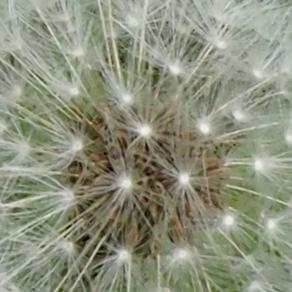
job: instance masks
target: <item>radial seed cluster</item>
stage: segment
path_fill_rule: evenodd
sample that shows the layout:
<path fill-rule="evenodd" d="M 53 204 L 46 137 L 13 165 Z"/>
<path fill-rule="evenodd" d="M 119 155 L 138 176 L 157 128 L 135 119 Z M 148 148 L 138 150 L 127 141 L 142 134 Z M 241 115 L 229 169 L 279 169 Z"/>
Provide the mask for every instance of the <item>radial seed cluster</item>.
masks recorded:
<path fill-rule="evenodd" d="M 292 289 L 292 114 L 291 95 L 292 3 L 287 0 L 126 0 L 51 0 L 9 0 L 0 2 L 0 292 L 286 292 Z"/>

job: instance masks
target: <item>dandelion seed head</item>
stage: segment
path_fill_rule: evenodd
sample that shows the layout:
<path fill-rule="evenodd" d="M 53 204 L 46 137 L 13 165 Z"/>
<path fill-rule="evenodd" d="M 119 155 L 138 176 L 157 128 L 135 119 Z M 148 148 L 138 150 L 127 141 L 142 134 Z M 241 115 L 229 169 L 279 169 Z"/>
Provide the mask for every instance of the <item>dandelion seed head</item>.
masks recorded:
<path fill-rule="evenodd" d="M 122 264 L 126 264 L 130 262 L 131 260 L 131 253 L 126 249 L 121 249 L 117 251 L 117 261 Z"/>
<path fill-rule="evenodd" d="M 233 226 L 235 224 L 235 220 L 234 216 L 230 214 L 226 214 L 223 218 L 223 222 L 222 220 L 224 226 L 229 227 Z"/>
<path fill-rule="evenodd" d="M 21 51 L 23 49 L 23 45 L 24 45 L 23 41 L 19 36 L 15 36 L 12 42 L 12 47 L 14 50 Z"/>
<path fill-rule="evenodd" d="M 274 219 L 268 219 L 266 223 L 266 226 L 269 231 L 272 231 L 276 229 L 277 225 Z"/>
<path fill-rule="evenodd" d="M 192 255 L 190 251 L 184 248 L 179 248 L 175 250 L 173 255 L 173 259 L 176 263 L 176 261 L 181 262 L 187 261 L 191 259 L 189 258 L 192 258 Z"/>
<path fill-rule="evenodd" d="M 227 48 L 227 44 L 226 41 L 221 40 L 218 40 L 215 42 L 215 46 L 220 49 L 226 49 Z"/>
<path fill-rule="evenodd" d="M 58 16 L 58 19 L 63 22 L 69 22 L 71 20 L 71 16 L 69 12 L 66 11 L 64 12 Z"/>
<path fill-rule="evenodd" d="M 83 57 L 85 53 L 83 48 L 81 47 L 76 47 L 71 53 L 73 57 L 78 58 L 82 57 L 82 55 Z M 76 95 L 78 95 L 77 93 Z"/>
<path fill-rule="evenodd" d="M 288 132 L 287 132 L 284 137 L 286 142 L 288 145 L 292 145 L 292 133 Z"/>
<path fill-rule="evenodd" d="M 149 138 L 152 135 L 153 131 L 152 127 L 148 124 L 141 124 L 137 129 L 137 131 L 141 137 L 145 138 Z"/>
<path fill-rule="evenodd" d="M 133 187 L 133 183 L 131 178 L 126 176 L 122 178 L 121 177 L 119 185 L 122 189 L 129 190 Z"/>
<path fill-rule="evenodd" d="M 199 130 L 203 135 L 207 135 L 211 133 L 211 128 L 210 124 L 206 121 L 200 121 L 197 126 Z"/>
<path fill-rule="evenodd" d="M 270 171 L 275 167 L 275 162 L 272 158 L 265 156 L 266 157 L 262 157 L 258 156 L 260 157 L 255 157 L 252 164 L 253 164 L 253 167 L 256 173 L 263 174 L 263 175 L 268 173 Z"/>
<path fill-rule="evenodd" d="M 60 197 L 60 201 L 61 207 L 65 209 L 72 206 L 74 202 L 75 198 L 75 195 L 73 191 L 69 189 L 63 189 L 65 190 L 61 190 L 58 194 Z"/>
<path fill-rule="evenodd" d="M 126 92 L 122 94 L 121 95 L 121 101 L 124 103 L 122 104 L 129 105 L 133 104 L 134 99 L 132 95 L 130 93 Z"/>
<path fill-rule="evenodd" d="M 17 152 L 22 157 L 27 157 L 31 151 L 31 147 L 29 143 L 26 141 L 21 141 L 17 143 L 16 143 L 15 147 Z"/>
<path fill-rule="evenodd" d="M 183 73 L 183 69 L 181 65 L 177 62 L 172 62 L 174 63 L 169 63 L 168 66 L 168 68 L 171 74 L 175 76 L 181 75 Z"/>
<path fill-rule="evenodd" d="M 289 126 L 284 127 L 290 118 L 289 106 L 290 102 L 291 31 L 286 24 L 291 22 L 290 1 L 246 1 L 204 1 L 135 1 L 62 1 L 11 1 L 0 3 L 2 15 L 0 53 L 1 58 L 0 81 L 1 106 L 0 131 L 0 213 L 0 290 L 23 291 L 85 291 L 96 288 L 101 291 L 138 290 L 160 291 L 238 291 L 261 292 L 268 290 L 283 291 L 289 284 L 286 267 L 290 268 L 291 240 L 289 199 L 291 190 L 291 155 L 292 137 Z M 2 287 L 2 265 L 8 280 L 24 286 L 18 290 Z M 272 210 L 269 217 L 258 218 L 258 213 Z"/>
<path fill-rule="evenodd" d="M 66 254 L 72 255 L 73 253 L 74 255 L 75 247 L 73 242 L 66 239 L 61 239 L 60 242 L 60 248 L 66 252 Z"/>
<path fill-rule="evenodd" d="M 246 116 L 244 112 L 242 110 L 238 109 L 237 109 L 232 112 L 232 113 L 235 120 L 239 122 L 242 122 L 246 120 Z"/>
<path fill-rule="evenodd" d="M 82 150 L 84 146 L 83 143 L 83 142 L 80 138 L 76 137 L 72 140 L 70 147 L 70 150 L 74 153 L 76 153 Z"/>
<path fill-rule="evenodd" d="M 256 77 L 256 79 L 262 79 L 264 76 L 264 74 L 261 70 L 257 69 L 253 69 L 252 74 L 253 72 L 254 77 Z"/>
<path fill-rule="evenodd" d="M 79 88 L 75 86 L 73 86 L 69 88 L 68 91 L 69 96 L 74 97 L 79 95 L 80 93 Z"/>
<path fill-rule="evenodd" d="M 138 27 L 140 22 L 139 21 L 135 16 L 129 14 L 128 16 L 127 14 L 126 21 L 127 25 L 132 28 L 136 28 Z"/>
<path fill-rule="evenodd" d="M 11 90 L 11 95 L 13 98 L 17 98 L 21 97 L 21 96 L 23 92 L 23 90 L 21 86 L 19 85 L 14 85 Z"/>
<path fill-rule="evenodd" d="M 185 186 L 189 184 L 190 179 L 190 175 L 188 173 L 184 172 L 182 174 L 181 172 L 178 176 L 178 180 L 180 185 Z"/>
<path fill-rule="evenodd" d="M 264 172 L 267 166 L 267 165 L 264 159 L 258 158 L 256 158 L 253 163 L 253 168 L 254 166 L 255 171 L 260 173 Z"/>
<path fill-rule="evenodd" d="M 261 284 L 259 284 L 261 283 L 257 281 L 253 281 L 248 287 L 248 292 L 263 292 L 264 290 Z"/>

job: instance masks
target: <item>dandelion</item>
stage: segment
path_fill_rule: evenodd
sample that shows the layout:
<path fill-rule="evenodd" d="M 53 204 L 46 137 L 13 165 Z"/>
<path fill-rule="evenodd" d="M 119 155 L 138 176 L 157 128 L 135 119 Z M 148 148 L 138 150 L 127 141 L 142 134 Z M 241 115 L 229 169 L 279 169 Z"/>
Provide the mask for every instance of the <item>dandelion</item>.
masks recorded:
<path fill-rule="evenodd" d="M 138 125 L 137 131 L 140 136 L 146 138 L 151 136 L 152 130 L 151 126 L 150 126 L 147 124 L 143 124 L 139 126 Z"/>
<path fill-rule="evenodd" d="M 234 217 L 232 215 L 228 214 L 224 216 L 223 220 L 223 224 L 228 227 L 234 225 L 235 221 Z"/>
<path fill-rule="evenodd" d="M 178 178 L 180 184 L 183 185 L 187 185 L 189 182 L 190 178 L 188 173 L 181 173 Z"/>
<path fill-rule="evenodd" d="M 292 283 L 292 215 L 291 190 L 292 186 L 291 81 L 291 3 L 285 0 L 271 1 L 199 0 L 185 1 L 135 0 L 35 1 L 9 0 L 0 4 L 0 258 L 0 290 L 18 292 L 44 291 L 93 292 L 175 291 L 237 292 L 290 291 Z"/>

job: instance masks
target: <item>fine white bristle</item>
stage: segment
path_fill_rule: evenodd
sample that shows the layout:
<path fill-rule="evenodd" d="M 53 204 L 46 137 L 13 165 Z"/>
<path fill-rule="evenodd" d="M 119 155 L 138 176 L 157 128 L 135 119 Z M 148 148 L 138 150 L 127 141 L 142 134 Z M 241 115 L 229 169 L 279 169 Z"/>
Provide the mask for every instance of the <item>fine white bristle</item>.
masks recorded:
<path fill-rule="evenodd" d="M 292 97 L 292 1 L 286 0 L 167 0 L 88 0 L 78 1 L 56 0 L 2 0 L 0 7 L 0 292 L 86 292 L 90 291 L 123 292 L 149 291 L 162 292 L 194 291 L 203 292 L 291 292 L 292 266 Z"/>

